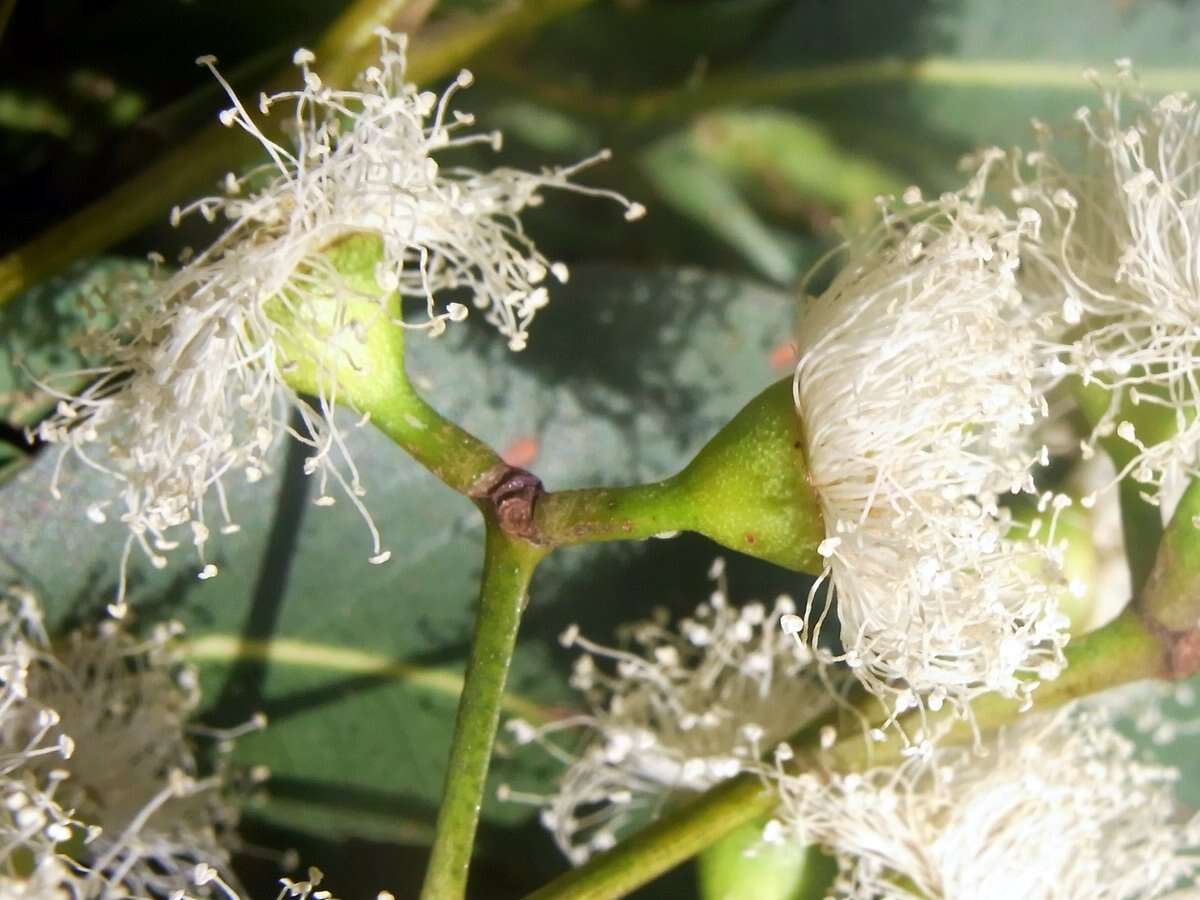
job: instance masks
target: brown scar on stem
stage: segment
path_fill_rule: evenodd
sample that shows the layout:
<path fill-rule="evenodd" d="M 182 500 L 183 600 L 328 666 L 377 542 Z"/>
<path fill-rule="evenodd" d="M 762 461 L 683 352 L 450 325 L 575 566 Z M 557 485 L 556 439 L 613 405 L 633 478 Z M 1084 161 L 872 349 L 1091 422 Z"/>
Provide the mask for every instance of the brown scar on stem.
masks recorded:
<path fill-rule="evenodd" d="M 1140 616 L 1146 628 L 1151 632 L 1162 648 L 1165 666 L 1165 671 L 1161 677 L 1171 681 L 1185 680 L 1200 672 L 1200 623 L 1196 627 L 1180 630 L 1171 629 L 1157 621 L 1143 610 Z"/>
<path fill-rule="evenodd" d="M 504 464 L 494 466 L 482 475 L 467 494 L 478 503 L 490 507 L 502 531 L 507 534 L 527 540 L 533 543 L 540 543 L 539 534 L 534 521 L 534 512 L 537 501 L 545 492 L 540 478 L 525 469 Z"/>
<path fill-rule="evenodd" d="M 1200 629 L 1191 629 L 1185 632 L 1168 632 L 1169 641 L 1168 660 L 1170 676 L 1177 681 L 1188 678 L 1200 671 Z"/>

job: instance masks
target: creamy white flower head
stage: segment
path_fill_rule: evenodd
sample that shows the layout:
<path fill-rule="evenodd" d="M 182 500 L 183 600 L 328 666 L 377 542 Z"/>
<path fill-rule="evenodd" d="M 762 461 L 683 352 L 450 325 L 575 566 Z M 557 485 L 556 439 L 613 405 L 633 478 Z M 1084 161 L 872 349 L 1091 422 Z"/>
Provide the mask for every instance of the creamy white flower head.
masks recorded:
<path fill-rule="evenodd" d="M 1015 220 L 981 202 L 989 167 L 1003 154 L 991 153 L 967 189 L 926 204 L 911 190 L 901 211 L 885 210 L 883 226 L 850 246 L 848 263 L 825 293 L 807 304 L 800 323 L 795 395 L 810 477 L 824 517 L 826 536 L 819 549 L 833 596 L 822 612 L 814 609 L 816 586 L 794 630 L 802 641 L 816 641 L 830 606 L 836 603 L 846 664 L 897 712 L 921 704 L 935 709 L 948 699 L 961 703 L 986 690 L 1025 696 L 1037 683 L 1019 676 L 1054 677 L 1060 669 L 1068 622 L 1056 609 L 1057 573 L 1053 552 L 1022 538 L 998 499 L 1006 492 L 1033 491 L 1031 468 L 1046 459 L 1046 450 L 1031 445 L 1031 431 L 1046 409 L 1038 388 L 1037 327 L 1025 314 L 1015 280 L 1022 241 L 1036 233 L 1037 214 L 1025 209 Z M 1041 503 L 1059 510 L 1070 498 L 1046 496 Z"/>
<path fill-rule="evenodd" d="M 1127 61 L 1119 61 L 1117 85 L 1104 90 L 1101 107 L 1077 110 L 1078 131 L 1057 135 L 1038 122 L 1042 146 L 1022 159 L 1034 173 L 1026 180 L 1018 164 L 1013 195 L 1019 202 L 1036 204 L 1043 217 L 1043 247 L 1029 258 L 1030 289 L 1045 307 L 1058 313 L 1066 337 L 1053 364 L 1060 375 L 1072 374 L 1111 391 L 1111 402 L 1082 448 L 1090 456 L 1100 439 L 1115 434 L 1127 447 L 1128 456 L 1117 477 L 1131 476 L 1145 485 L 1144 497 L 1158 503 L 1170 486 L 1200 474 L 1200 389 L 1194 376 L 1200 361 L 1200 114 L 1195 100 L 1178 92 L 1153 101 L 1141 91 Z M 1142 407 L 1147 411 L 1126 419 L 1121 405 Z"/>
<path fill-rule="evenodd" d="M 0 605 L 0 898 L 82 897 L 74 886 L 80 879 L 80 869 L 57 854 L 57 846 L 82 827 L 58 796 L 66 774 L 60 767 L 73 754 L 74 741 L 58 732 L 59 715 L 30 695 L 29 676 L 39 648 L 47 642 L 34 596 L 23 590 L 7 591 Z"/>
<path fill-rule="evenodd" d="M 711 573 L 718 583 L 709 599 L 671 629 L 663 609 L 653 619 L 624 628 L 629 650 L 604 647 L 585 639 L 573 625 L 562 637 L 563 646 L 583 648 L 570 683 L 587 697 L 590 712 L 536 727 L 522 720 L 510 720 L 506 729 L 519 744 L 535 741 L 567 766 L 556 793 L 546 798 L 501 787 L 501 797 L 542 806 L 542 820 L 564 853 L 576 864 L 613 845 L 622 829 L 656 814 L 676 792 L 699 792 L 756 766 L 761 755 L 831 709 L 836 701 L 834 690 L 807 650 L 798 646 L 778 628 L 780 617 L 794 612 L 794 602 L 783 595 L 770 608 L 758 602 L 739 607 L 729 605 L 721 560 L 717 559 Z M 569 752 L 548 736 L 566 729 L 585 729 L 586 735 L 579 753 Z M 616 670 L 610 673 L 600 661 L 610 661 Z"/>
<path fill-rule="evenodd" d="M 819 843 L 836 855 L 839 867 L 834 896 L 911 899 L 913 895 L 944 900 L 1127 900 L 1162 896 L 1185 879 L 1192 885 L 1200 869 L 1200 817 L 1180 821 L 1174 796 L 1176 769 L 1135 760 L 1134 746 L 1098 714 L 1070 711 L 1030 717 L 999 732 L 980 748 L 940 748 L 927 758 L 912 757 L 894 768 L 877 768 L 861 774 L 779 776 L 780 816 L 763 832 L 768 839 Z"/>
<path fill-rule="evenodd" d="M 217 771 L 201 777 L 186 723 L 198 701 L 196 674 L 177 656 L 177 626 L 162 626 L 148 640 L 138 641 L 111 621 L 93 631 L 72 633 L 60 646 L 48 643 L 35 600 L 24 591 L 9 594 L 18 605 L 4 608 L 11 617 L 0 645 L 0 660 L 22 659 L 19 680 L 5 679 L 5 699 L 0 716 L 0 750 L 6 763 L 0 771 L 0 834 L 36 821 L 41 831 L 11 835 L 5 846 L 5 858 L 18 847 L 30 856 L 33 883 L 55 883 L 66 897 L 89 898 L 113 895 L 133 897 L 236 897 L 228 882 L 233 831 L 237 818 L 219 751 Z M 0 884 L 0 896 L 19 896 L 31 889 L 26 878 Z"/>
<path fill-rule="evenodd" d="M 265 147 L 272 163 L 241 178 L 227 175 L 225 196 L 206 198 L 172 214 L 173 221 L 192 213 L 229 220 L 229 227 L 210 248 L 152 284 L 105 296 L 119 325 L 92 335 L 87 348 L 108 360 L 81 396 L 64 396 L 56 414 L 36 429 L 40 438 L 64 446 L 120 483 L 119 515 L 153 562 L 179 543 L 178 529 L 202 552 L 209 535 L 207 506 L 217 505 L 225 531 L 236 530 L 225 501 L 223 480 L 237 473 L 254 482 L 268 470 L 267 453 L 284 432 L 312 447 L 306 471 L 320 474 L 320 505 L 334 502 L 325 485 L 334 480 L 367 519 L 373 537 L 372 563 L 389 558 L 361 500 L 362 482 L 332 416 L 339 395 L 337 369 L 357 364 L 339 340 L 362 346 L 369 327 L 391 324 L 437 332 L 468 315 L 467 305 L 437 299 L 444 294 L 473 302 L 517 350 L 526 344 L 528 324 L 548 300 L 547 280 L 567 281 L 567 267 L 540 254 L 522 228 L 518 213 L 541 202 L 543 189 L 559 188 L 618 200 L 631 220 L 645 211 L 613 193 L 571 182 L 576 172 L 607 156 L 605 152 L 575 165 L 532 173 L 502 168 L 488 173 L 437 164 L 435 154 L 479 143 L 499 146 L 499 135 L 470 133 L 471 116 L 448 109 L 453 95 L 473 80 L 464 70 L 440 97 L 405 82 L 405 38 L 381 32 L 381 63 L 364 71 L 356 90 L 329 89 L 310 68 L 312 53 L 297 51 L 304 89 L 260 98 L 261 111 L 277 103 L 292 104 L 289 147 L 264 134 L 208 58 L 201 59 L 228 90 L 233 106 L 221 114 L 222 123 L 242 128 Z M 369 277 L 350 278 L 335 269 L 327 252 L 352 237 L 373 241 L 379 259 Z M 308 405 L 285 382 L 290 366 L 315 367 L 317 405 Z M 396 296 L 424 308 L 421 321 L 404 321 Z M 321 347 L 322 359 L 289 359 L 295 348 Z M 88 508 L 89 518 L 105 520 L 105 503 Z M 289 426 L 288 415 L 299 415 L 302 428 Z M 217 573 L 208 563 L 201 577 Z"/>

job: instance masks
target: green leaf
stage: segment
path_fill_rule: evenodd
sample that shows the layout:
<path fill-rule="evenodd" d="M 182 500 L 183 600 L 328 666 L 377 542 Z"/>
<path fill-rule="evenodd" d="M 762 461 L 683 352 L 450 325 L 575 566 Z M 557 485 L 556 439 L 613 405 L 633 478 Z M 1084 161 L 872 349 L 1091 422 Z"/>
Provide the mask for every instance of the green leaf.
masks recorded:
<path fill-rule="evenodd" d="M 81 336 L 89 321 L 101 326 L 108 320 L 105 314 L 90 321 L 88 309 L 103 310 L 98 301 L 101 293 L 124 281 L 145 278 L 149 264 L 117 258 L 101 258 L 76 264 L 67 272 L 24 293 L 12 303 L 0 308 L 0 414 L 5 425 L 18 429 L 36 424 L 54 404 L 54 398 L 35 383 L 34 378 L 63 391 L 79 390 L 87 379 L 58 377 L 84 367 L 88 362 L 73 345 L 73 340 Z"/>
<path fill-rule="evenodd" d="M 831 215 L 844 216 L 861 226 L 873 220 L 877 212 L 875 196 L 900 193 L 906 183 L 865 156 L 842 148 L 819 122 L 787 110 L 786 109 L 724 110 L 698 117 L 692 128 L 696 151 L 747 190 L 760 206 L 796 220 L 817 220 Z"/>
<path fill-rule="evenodd" d="M 209 721 L 230 726 L 263 709 L 272 725 L 238 742 L 237 759 L 272 768 L 267 800 L 251 809 L 254 820 L 329 840 L 360 838 L 421 844 L 427 842 L 439 794 L 480 571 L 482 528 L 472 504 L 446 489 L 376 432 L 343 416 L 346 438 L 369 494 L 364 499 L 394 556 L 384 567 L 367 565 L 370 544 L 363 520 L 343 497 L 332 509 L 313 508 L 314 490 L 302 473 L 304 450 L 293 443 L 274 452 L 272 474 L 256 485 L 229 480 L 229 504 L 242 531 L 208 543 L 222 574 L 202 583 L 186 547 L 172 553 L 168 569 L 156 572 L 135 549 L 130 564 L 134 615 L 148 621 L 171 616 L 184 622 L 202 676 Z M 453 328 L 440 340 L 409 336 L 410 376 L 435 406 L 498 448 L 519 451 L 552 489 L 652 479 L 679 469 L 719 427 L 778 375 L 771 352 L 789 336 L 793 304 L 785 294 L 702 271 L 578 268 L 534 326 L 530 349 L 514 356 L 482 321 Z M 550 559 L 535 580 L 510 683 L 507 710 L 529 719 L 549 715 L 573 699 L 564 684 L 571 659 L 556 637 L 570 621 L 606 641 L 617 622 L 646 615 L 652 605 L 691 607 L 706 591 L 703 572 L 716 549 L 699 538 L 566 551 Z M 92 526 L 83 510 L 113 488 L 92 470 L 69 465 L 61 481 L 63 500 L 54 503 L 45 487 L 59 450 L 50 446 L 0 490 L 0 550 L 13 574 L 41 595 L 53 627 L 99 614 L 110 600 L 125 532 L 119 523 Z M 556 766 L 534 751 L 497 761 L 493 781 L 548 787 Z M 490 802 L 485 806 L 484 847 L 505 845 L 533 814 L 527 806 Z M 540 860 L 521 871 L 527 885 L 563 864 L 535 828 Z"/>
<path fill-rule="evenodd" d="M 717 165 L 706 159 L 698 152 L 693 134 L 684 134 L 665 139 L 649 148 L 642 156 L 642 168 L 661 198 L 686 217 L 694 221 L 737 250 L 758 274 L 784 284 L 795 280 L 801 272 L 799 243 L 766 224 L 739 191 L 732 178 Z"/>

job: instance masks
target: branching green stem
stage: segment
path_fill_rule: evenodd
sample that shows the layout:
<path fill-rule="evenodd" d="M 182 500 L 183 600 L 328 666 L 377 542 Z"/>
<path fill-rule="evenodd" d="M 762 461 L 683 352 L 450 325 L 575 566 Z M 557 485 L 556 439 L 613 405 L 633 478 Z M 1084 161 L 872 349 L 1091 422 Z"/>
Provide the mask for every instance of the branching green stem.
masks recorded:
<path fill-rule="evenodd" d="M 610 851 L 569 872 L 529 896 L 529 900 L 605 900 L 622 896 L 697 854 L 731 830 L 771 812 L 776 798 L 756 776 L 744 775 L 724 783 L 654 823 Z M 1067 647 L 1068 669 L 1055 681 L 1042 683 L 1035 695 L 1038 710 L 1055 707 L 1082 696 L 1136 680 L 1169 676 L 1163 644 L 1135 612 L 1129 611 L 1110 624 Z M 885 742 L 869 743 L 856 728 L 823 754 L 814 750 L 815 741 L 809 739 L 797 746 L 795 770 L 855 771 L 899 761 L 904 744 L 894 728 Z M 973 704 L 977 728 L 986 732 L 1016 718 L 1020 711 L 1019 703 L 990 695 Z M 942 713 L 930 714 L 926 729 L 949 723 L 949 730 L 939 745 L 970 742 L 976 734 L 969 723 L 955 720 L 948 706 Z M 912 714 L 899 725 L 908 734 L 922 726 Z"/>
<path fill-rule="evenodd" d="M 546 551 L 504 533 L 494 522 L 489 520 L 479 608 L 457 717 L 434 845 L 421 896 L 425 900 L 458 900 L 465 896 L 468 868 L 484 795 L 486 779 L 499 719 L 503 692 L 532 572 Z"/>

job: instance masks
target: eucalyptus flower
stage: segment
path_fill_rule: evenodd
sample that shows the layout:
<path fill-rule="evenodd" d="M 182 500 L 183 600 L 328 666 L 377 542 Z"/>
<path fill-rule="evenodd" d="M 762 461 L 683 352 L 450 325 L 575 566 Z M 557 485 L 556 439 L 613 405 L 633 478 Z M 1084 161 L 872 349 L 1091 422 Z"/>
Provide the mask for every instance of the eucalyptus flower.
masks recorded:
<path fill-rule="evenodd" d="M 53 897 L 62 886 L 75 883 L 81 877 L 78 868 L 57 854 L 57 845 L 70 838 L 81 825 L 56 797 L 67 774 L 60 766 L 74 754 L 74 740 L 58 731 L 59 715 L 30 696 L 29 673 L 39 647 L 47 641 L 36 601 L 25 591 L 11 592 L 0 606 L 0 898 Z"/>
<path fill-rule="evenodd" d="M 820 844 L 837 857 L 838 873 L 831 892 L 835 897 L 910 900 L 914 896 L 943 900 L 1135 900 L 1164 896 L 1181 885 L 1200 886 L 1200 817 L 1180 818 L 1173 790 L 1179 774 L 1174 768 L 1136 760 L 1134 746 L 1096 713 L 1063 712 L 1032 716 L 1004 729 L 980 747 L 943 747 L 927 758 L 912 756 L 893 768 L 875 768 L 861 774 L 778 776 L 780 810 L 763 832 L 767 840 Z"/>
<path fill-rule="evenodd" d="M 34 597 L 18 588 L 10 592 L 0 650 L 4 694 L 0 704 L 0 806 L 0 832 L 6 836 L 0 856 L 0 896 L 55 896 L 54 892 L 30 893 L 31 885 L 54 884 L 63 897 L 90 898 L 115 895 L 139 898 L 197 897 L 236 898 L 228 878 L 237 814 L 221 751 L 212 774 L 202 774 L 192 746 L 190 718 L 199 699 L 195 672 L 179 658 L 176 626 L 162 625 L 146 640 L 138 640 L 110 620 L 93 630 L 74 632 L 58 645 L 48 642 Z M 220 733 L 223 742 L 237 733 Z"/>
<path fill-rule="evenodd" d="M 717 588 L 692 614 L 671 627 L 665 610 L 658 610 L 653 619 L 624 627 L 627 650 L 592 643 L 573 625 L 562 636 L 563 645 L 584 650 L 576 662 L 570 684 L 586 696 L 590 711 L 538 726 L 519 719 L 509 720 L 507 730 L 519 745 L 535 741 L 567 767 L 554 794 L 547 797 L 501 788 L 500 797 L 542 806 L 542 821 L 572 863 L 613 846 L 621 833 L 636 822 L 655 815 L 673 798 L 703 791 L 742 772 L 757 770 L 760 755 L 833 708 L 837 694 L 806 648 L 798 646 L 779 629 L 780 616 L 791 614 L 796 607 L 790 597 L 780 595 L 771 607 L 755 602 L 739 607 L 730 605 L 720 558 L 710 571 Z M 574 753 L 549 738 L 560 731 L 581 729 L 585 733 L 580 748 Z"/>
<path fill-rule="evenodd" d="M 1035 204 L 1043 216 L 1043 247 L 1028 260 L 1029 283 L 1039 302 L 1059 316 L 1063 333 L 1052 363 L 1059 375 L 1077 376 L 1086 387 L 1108 391 L 1107 405 L 1102 399 L 1094 428 L 1081 444 L 1085 456 L 1091 456 L 1100 440 L 1113 435 L 1128 451 L 1113 483 L 1129 476 L 1145 486 L 1143 495 L 1153 503 L 1169 502 L 1172 489 L 1200 473 L 1200 391 L 1194 374 L 1200 357 L 1200 270 L 1196 236 L 1200 231 L 1200 111 L 1195 100 L 1180 92 L 1153 99 L 1141 90 L 1128 60 L 1120 60 L 1116 86 L 1103 89 L 1099 108 L 1082 107 L 1076 112 L 1077 128 L 1056 131 L 1036 122 L 1042 146 L 1016 160 L 1013 196 L 1021 203 Z M 1086 75 L 1099 86 L 1099 77 L 1091 71 Z"/>
<path fill-rule="evenodd" d="M 1062 667 L 1069 620 L 1056 608 L 1061 579 L 1053 543 L 1033 543 L 1000 502 L 1006 493 L 1036 492 L 1031 472 L 1049 456 L 1031 437 L 1047 409 L 1041 390 L 1040 325 L 1028 313 L 1016 280 L 1023 242 L 1037 238 L 1039 215 L 1026 207 L 1013 218 L 981 201 L 990 167 L 1003 155 L 994 150 L 966 189 L 927 203 L 911 188 L 899 210 L 885 209 L 883 225 L 850 246 L 848 262 L 823 295 L 808 302 L 801 318 L 794 388 L 810 479 L 823 514 L 826 536 L 819 547 L 831 596 L 819 609 L 815 585 L 803 615 L 783 623 L 803 641 L 815 643 L 835 602 L 846 664 L 897 713 L 916 706 L 940 707 L 947 699 L 961 705 L 984 691 L 1027 697 L 1040 678 L 1054 678 Z M 1044 495 L 1039 504 L 1053 516 L 1071 502 L 1066 496 Z"/>
<path fill-rule="evenodd" d="M 218 571 L 204 556 L 214 505 L 225 533 L 237 530 L 226 501 L 224 482 L 235 474 L 255 483 L 269 470 L 269 452 L 285 433 L 311 448 L 305 471 L 320 478 L 319 506 L 335 502 L 326 487 L 332 480 L 364 516 L 372 535 L 371 563 L 383 563 L 389 556 L 360 497 L 366 492 L 333 414 L 340 398 L 339 370 L 361 370 L 368 332 L 395 326 L 437 333 L 468 315 L 467 299 L 519 350 L 526 345 L 528 324 L 548 301 L 547 281 L 566 282 L 567 265 L 543 257 L 523 230 L 518 214 L 542 201 L 542 190 L 554 187 L 618 200 L 631 220 L 645 211 L 612 192 L 573 183 L 573 176 L 608 155 L 604 152 L 571 166 L 530 173 L 504 168 L 488 172 L 438 164 L 437 155 L 478 144 L 499 148 L 499 134 L 471 132 L 472 116 L 449 109 L 456 93 L 473 82 L 464 70 L 441 95 L 421 91 L 405 80 L 405 38 L 380 30 L 381 62 L 365 70 L 353 90 L 330 89 L 310 67 L 312 52 L 296 51 L 303 87 L 258 100 L 262 114 L 278 103 L 291 106 L 288 147 L 268 136 L 207 57 L 201 59 L 226 90 L 233 105 L 219 116 L 224 125 L 241 128 L 264 148 L 271 162 L 242 176 L 227 175 L 224 195 L 204 198 L 172 213 L 172 222 L 192 214 L 229 223 L 219 238 L 175 272 L 103 297 L 118 324 L 89 334 L 85 348 L 107 361 L 90 372 L 96 380 L 78 396 L 63 395 L 56 412 L 36 429 L 39 438 L 62 446 L 115 481 L 119 489 L 116 514 L 131 530 L 125 556 L 136 542 L 156 565 L 185 538 L 195 545 L 203 562 L 202 579 Z M 334 254 L 354 239 L 369 245 L 353 257 L 374 260 L 365 273 L 341 271 Z M 101 523 L 110 513 L 107 500 L 88 507 L 87 516 Z M 301 399 L 294 384 L 299 372 L 316 404 Z M 424 318 L 405 318 L 403 307 L 416 299 Z"/>

